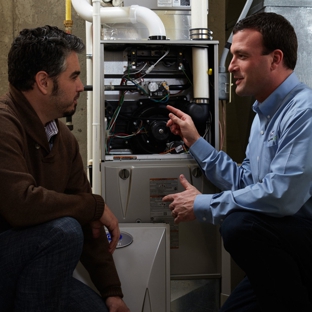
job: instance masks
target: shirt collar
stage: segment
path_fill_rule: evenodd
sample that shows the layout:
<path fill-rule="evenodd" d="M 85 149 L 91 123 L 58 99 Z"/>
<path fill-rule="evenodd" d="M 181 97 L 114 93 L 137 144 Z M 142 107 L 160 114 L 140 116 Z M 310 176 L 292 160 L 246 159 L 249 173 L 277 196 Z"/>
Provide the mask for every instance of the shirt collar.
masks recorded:
<path fill-rule="evenodd" d="M 283 102 L 284 99 L 289 92 L 296 86 L 300 83 L 300 82 L 296 74 L 294 72 L 289 76 L 288 76 L 284 82 L 264 101 L 261 103 L 257 101 L 253 104 L 253 110 L 257 113 L 261 113 L 268 118 L 271 118 Z"/>
<path fill-rule="evenodd" d="M 56 123 L 55 120 L 53 120 L 48 123 L 47 123 L 45 127 L 45 131 L 47 136 L 48 142 L 50 142 L 51 138 L 58 133 L 58 128 Z"/>

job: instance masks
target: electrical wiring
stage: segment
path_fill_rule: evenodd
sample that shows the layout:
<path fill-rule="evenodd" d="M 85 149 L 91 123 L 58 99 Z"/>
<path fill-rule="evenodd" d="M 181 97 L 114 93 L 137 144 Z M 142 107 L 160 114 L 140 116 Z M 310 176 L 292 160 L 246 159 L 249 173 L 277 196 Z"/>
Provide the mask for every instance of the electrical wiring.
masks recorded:
<path fill-rule="evenodd" d="M 160 153 L 161 155 L 166 154 L 168 154 L 175 150 L 175 147 L 171 148 L 168 150 L 164 152 Z"/>
<path fill-rule="evenodd" d="M 152 102 L 161 104 L 166 103 L 170 100 L 171 95 L 169 85 L 164 81 L 159 83 L 160 90 L 163 96 L 160 98 L 159 93 L 157 98 L 148 92 L 145 85 L 143 87 L 144 77 L 154 69 L 156 65 L 168 55 L 171 49 L 167 49 L 165 53 L 152 65 L 148 69 L 144 71 L 144 70 L 148 64 L 147 62 L 140 64 L 141 68 L 134 72 L 131 72 L 131 66 L 129 65 L 124 72 L 121 78 L 120 85 L 125 87 L 129 84 L 133 84 L 141 94 L 147 97 Z M 140 134 L 148 133 L 144 127 L 142 127 L 143 121 L 134 133 L 115 133 L 116 122 L 119 117 L 121 111 L 125 100 L 126 93 L 131 92 L 135 92 L 135 90 L 125 90 L 119 92 L 119 100 L 118 105 L 115 109 L 109 122 L 107 128 L 106 150 L 108 151 L 111 144 L 111 140 L 116 139 L 129 139 Z M 183 66 L 181 68 L 184 75 L 191 84 L 191 82 Z M 172 95 L 172 97 L 182 92 L 182 90 L 177 93 Z M 172 152 L 171 148 L 169 152 Z M 185 152 L 185 147 L 183 147 Z"/>
<path fill-rule="evenodd" d="M 161 155 L 168 154 L 172 152 L 177 150 L 177 147 L 173 147 L 171 148 L 170 148 L 164 152 L 160 153 Z M 183 150 L 183 153 L 188 153 L 188 150 L 185 144 L 183 142 L 182 146 Z"/>
<path fill-rule="evenodd" d="M 139 134 L 146 133 L 147 133 L 145 129 L 142 125 L 142 121 L 141 124 L 138 130 L 135 132 L 131 134 L 123 133 L 115 133 L 117 134 L 110 133 L 107 138 L 106 151 L 107 152 L 109 152 L 109 148 L 111 140 L 115 138 L 124 139 L 128 139 L 135 136 Z"/>
<path fill-rule="evenodd" d="M 107 128 L 107 129 L 109 132 L 112 131 L 113 127 L 114 127 L 119 114 L 121 109 L 124 102 L 124 96 L 126 92 L 124 91 L 122 92 L 120 92 L 119 103 L 117 107 Z"/>
<path fill-rule="evenodd" d="M 136 72 L 134 72 L 130 73 L 130 66 L 128 66 L 126 72 L 122 77 L 123 78 L 127 76 L 129 77 L 130 80 L 131 78 L 130 79 L 130 74 L 132 75 L 136 75 L 142 72 L 143 70 L 147 65 L 147 63 L 145 63 L 141 69 Z"/>
<path fill-rule="evenodd" d="M 211 132 L 211 125 L 212 115 L 210 111 L 209 113 L 209 117 L 210 115 L 209 122 L 205 123 L 207 124 L 205 132 L 202 137 L 206 140 L 209 141 L 209 135 Z"/>
<path fill-rule="evenodd" d="M 163 56 L 154 64 L 154 67 L 166 56 L 169 54 L 170 50 L 171 49 L 167 49 L 167 50 Z"/>
<path fill-rule="evenodd" d="M 143 77 L 151 72 L 158 63 L 165 57 L 169 54 L 170 50 L 171 49 L 167 49 L 167 50 L 164 54 L 164 55 L 159 58 L 156 62 L 157 63 L 153 64 L 148 68 L 143 76 Z"/>
<path fill-rule="evenodd" d="M 181 69 L 183 73 L 191 85 L 192 87 L 193 84 L 189 77 L 188 76 L 184 69 L 184 66 L 182 66 Z"/>
<path fill-rule="evenodd" d="M 139 79 L 143 81 L 144 76 L 145 76 L 153 70 L 155 66 L 169 54 L 170 50 L 171 49 L 167 49 L 165 53 L 152 65 L 146 70 L 144 74 L 140 75 L 138 78 L 134 79 L 129 76 L 132 75 L 137 75 L 143 72 L 144 68 L 148 65 L 147 64 L 146 62 L 143 67 L 139 70 L 137 72 L 131 73 L 130 72 L 130 66 L 127 67 L 127 69 L 122 77 L 122 79 L 126 79 L 126 81 L 130 82 L 135 85 L 138 89 L 140 91 L 145 95 L 148 96 L 150 100 L 156 103 L 167 103 L 169 100 L 171 95 L 169 89 L 169 87 L 164 81 L 162 85 L 166 89 L 167 93 L 164 97 L 160 99 L 156 99 L 150 96 L 148 92 L 142 87 L 138 81 Z M 187 79 L 192 86 L 192 82 L 188 76 L 184 68 L 184 66 L 180 66 L 183 73 Z"/>
<path fill-rule="evenodd" d="M 167 92 L 167 94 L 162 98 L 158 100 L 151 97 L 149 97 L 150 100 L 157 103 L 167 103 L 169 101 L 170 97 L 169 87 L 164 81 L 162 84 L 164 88 Z M 125 77 L 126 80 L 132 83 L 147 96 L 149 96 L 148 92 L 138 83 L 134 80 L 129 77 Z"/>
<path fill-rule="evenodd" d="M 139 129 L 137 129 L 139 130 L 134 133 L 130 134 L 125 133 L 121 133 L 113 134 L 109 136 L 110 139 L 113 138 L 127 139 L 137 135 L 137 134 L 144 133 L 144 132 L 142 131 L 146 129 L 143 127 Z"/>

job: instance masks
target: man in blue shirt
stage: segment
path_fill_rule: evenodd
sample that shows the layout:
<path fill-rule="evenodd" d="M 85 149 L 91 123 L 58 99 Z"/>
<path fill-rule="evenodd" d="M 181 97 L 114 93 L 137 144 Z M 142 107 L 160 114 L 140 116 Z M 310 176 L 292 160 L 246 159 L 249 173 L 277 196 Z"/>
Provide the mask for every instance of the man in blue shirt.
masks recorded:
<path fill-rule="evenodd" d="M 170 111 L 168 125 L 173 133 L 180 135 L 209 180 L 213 182 L 222 192 L 215 194 L 202 194 L 181 175 L 180 180 L 186 191 L 165 196 L 162 201 L 171 202 L 169 206 L 176 223 L 197 219 L 201 221 L 221 225 L 220 230 L 224 242 L 224 246 L 238 265 L 244 270 L 246 276 L 232 293 L 221 309 L 222 312 L 263 311 L 267 312 L 290 311 L 312 311 L 312 111 L 312 90 L 300 82 L 294 72 L 297 58 L 297 37 L 291 24 L 283 17 L 275 13 L 262 12 L 248 17 L 238 22 L 233 29 L 233 38 L 231 48 L 232 58 L 229 69 L 235 80 L 237 94 L 241 96 L 253 96 L 256 100 L 252 108 L 256 113 L 251 129 L 245 160 L 238 166 L 226 153 L 216 150 L 199 135 L 190 116 L 175 108 L 168 106 Z"/>

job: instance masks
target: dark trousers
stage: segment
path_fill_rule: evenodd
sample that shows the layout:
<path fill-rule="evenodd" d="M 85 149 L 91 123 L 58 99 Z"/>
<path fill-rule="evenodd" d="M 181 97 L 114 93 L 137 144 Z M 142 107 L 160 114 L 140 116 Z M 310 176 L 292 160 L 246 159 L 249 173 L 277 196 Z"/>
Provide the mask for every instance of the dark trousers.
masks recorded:
<path fill-rule="evenodd" d="M 35 226 L 22 229 L 11 229 L 0 234 L 0 312 L 7 312 L 80 312 L 95 311 L 108 312 L 107 307 L 100 296 L 87 286 L 72 277 L 73 272 L 79 260 L 83 243 L 83 233 L 80 224 L 73 218 L 65 217 Z"/>
<path fill-rule="evenodd" d="M 268 217 L 262 214 L 238 211 L 232 213 L 227 216 L 221 226 L 220 231 L 224 242 L 224 246 L 241 269 L 246 273 L 246 277 L 235 289 L 222 307 L 220 311 L 225 312 L 312 312 L 312 221 L 294 216 L 288 216 L 281 218 Z"/>

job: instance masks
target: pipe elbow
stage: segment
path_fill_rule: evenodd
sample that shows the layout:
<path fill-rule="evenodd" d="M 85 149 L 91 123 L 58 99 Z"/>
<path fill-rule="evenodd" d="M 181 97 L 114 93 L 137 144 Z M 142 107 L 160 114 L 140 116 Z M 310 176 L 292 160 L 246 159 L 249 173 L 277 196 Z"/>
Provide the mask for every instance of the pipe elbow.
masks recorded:
<path fill-rule="evenodd" d="M 206 122 L 209 116 L 209 106 L 207 105 L 202 105 L 193 103 L 189 105 L 187 112 L 192 118 L 195 124 L 196 123 L 201 123 Z"/>
<path fill-rule="evenodd" d="M 73 7 L 79 16 L 83 19 L 87 21 L 92 22 L 92 18 L 93 10 L 92 6 L 89 4 L 87 0 L 82 0 L 84 1 L 78 0 L 71 0 L 72 4 Z"/>
<path fill-rule="evenodd" d="M 148 8 L 137 5 L 133 5 L 129 7 L 101 7 L 100 10 L 101 22 L 106 23 L 128 23 L 130 22 L 134 24 L 139 22 L 145 25 L 148 29 L 150 38 L 157 37 L 157 38 L 166 39 L 166 33 L 165 28 L 163 23 L 157 14 Z M 86 0 L 71 0 L 73 7 L 79 16 L 85 20 L 89 22 L 93 22 L 93 6 Z"/>
<path fill-rule="evenodd" d="M 162 21 L 156 13 L 149 9 L 145 7 L 137 5 L 132 5 L 130 8 L 130 18 L 132 23 L 140 22 L 141 23 L 145 25 L 148 29 L 150 38 L 153 37 L 161 37 L 162 39 L 166 39 L 166 31 L 164 25 Z"/>

